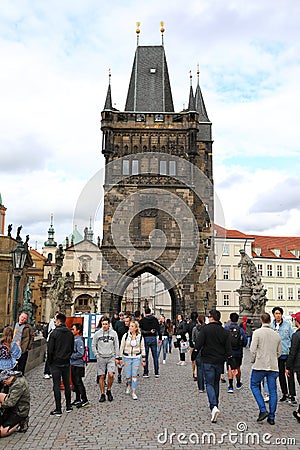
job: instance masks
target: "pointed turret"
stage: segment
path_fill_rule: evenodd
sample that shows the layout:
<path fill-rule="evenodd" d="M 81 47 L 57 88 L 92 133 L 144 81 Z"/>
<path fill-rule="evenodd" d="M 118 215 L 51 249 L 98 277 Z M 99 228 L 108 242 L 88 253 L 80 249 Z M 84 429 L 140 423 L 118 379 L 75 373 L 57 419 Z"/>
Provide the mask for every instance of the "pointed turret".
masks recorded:
<path fill-rule="evenodd" d="M 89 228 L 87 234 L 87 240 L 91 241 L 92 243 L 93 241 L 93 233 L 92 224 L 92 220 L 90 217 L 90 221 Z"/>
<path fill-rule="evenodd" d="M 106 98 L 104 108 L 104 110 L 111 110 L 113 109 L 112 105 L 111 88 L 111 73 L 109 69 L 109 83 Z"/>
<path fill-rule="evenodd" d="M 192 79 L 192 75 L 190 70 L 190 91 L 189 96 L 188 111 L 196 111 L 195 100 L 194 93 L 193 95 Z"/>
<path fill-rule="evenodd" d="M 53 214 L 51 214 L 50 219 L 50 226 L 48 230 L 48 240 L 44 242 L 44 246 L 47 247 L 56 247 L 57 245 L 57 241 L 56 243 L 54 239 L 55 231 L 53 225 Z"/>
<path fill-rule="evenodd" d="M 125 111 L 140 112 L 174 112 L 174 109 L 168 70 L 165 53 L 163 45 L 159 46 L 140 46 L 137 39 L 137 47 L 133 64 L 129 87 L 126 102 Z M 165 29 L 163 27 L 162 36 Z"/>
<path fill-rule="evenodd" d="M 200 72 L 198 67 L 197 72 L 197 86 L 195 94 L 195 104 L 196 110 L 199 114 L 199 122 L 210 122 L 208 117 L 203 98 L 199 82 L 199 76 Z"/>

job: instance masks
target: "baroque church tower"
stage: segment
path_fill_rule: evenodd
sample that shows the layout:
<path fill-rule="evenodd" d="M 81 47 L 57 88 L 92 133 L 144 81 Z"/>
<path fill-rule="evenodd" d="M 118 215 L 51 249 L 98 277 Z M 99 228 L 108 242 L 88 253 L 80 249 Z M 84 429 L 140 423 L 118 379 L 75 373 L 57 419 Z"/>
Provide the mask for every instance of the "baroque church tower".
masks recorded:
<path fill-rule="evenodd" d="M 186 315 L 193 311 L 200 312 L 216 306 L 214 259 L 212 238 L 213 220 L 213 191 L 211 123 L 207 114 L 199 83 L 199 69 L 197 75 L 197 87 L 194 95 L 191 77 L 188 108 L 178 112 L 174 111 L 173 101 L 163 40 L 165 30 L 161 22 L 162 46 L 139 46 L 139 25 L 137 29 L 137 44 L 124 112 L 113 108 L 110 77 L 104 109 L 101 116 L 102 142 L 102 152 L 105 158 L 104 213 L 103 217 L 102 266 L 103 291 L 102 296 L 102 310 L 110 313 L 119 310 L 125 289 L 134 278 L 146 272 L 153 274 L 163 282 L 171 297 L 173 319 L 178 312 Z"/>

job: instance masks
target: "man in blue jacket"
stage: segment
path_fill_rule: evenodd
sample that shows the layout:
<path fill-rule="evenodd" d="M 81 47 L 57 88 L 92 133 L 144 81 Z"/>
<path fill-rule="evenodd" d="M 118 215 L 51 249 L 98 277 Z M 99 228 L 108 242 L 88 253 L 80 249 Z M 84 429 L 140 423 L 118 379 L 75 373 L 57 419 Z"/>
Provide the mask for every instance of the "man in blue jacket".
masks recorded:
<path fill-rule="evenodd" d="M 288 321 L 283 319 L 283 308 L 277 306 L 272 309 L 272 313 L 275 319 L 271 322 L 270 326 L 274 331 L 278 332 L 281 340 L 282 348 L 282 355 L 278 358 L 279 380 L 280 386 L 282 393 L 282 398 L 278 401 L 283 402 L 288 401 L 292 404 L 297 404 L 295 397 L 296 396 L 295 387 L 294 373 L 291 371 L 287 384 L 285 371 L 286 369 L 286 362 L 288 357 L 293 331 L 292 324 Z"/>
<path fill-rule="evenodd" d="M 73 323 L 72 327 L 72 331 L 74 338 L 74 350 L 72 354 L 70 359 L 71 369 L 71 374 L 73 386 L 73 390 L 75 393 L 75 400 L 72 404 L 78 408 L 85 407 L 89 407 L 90 404 L 87 398 L 86 390 L 82 379 L 85 375 L 85 363 L 83 358 L 85 351 L 85 344 L 84 339 L 82 336 L 82 332 L 83 326 L 79 323 Z"/>

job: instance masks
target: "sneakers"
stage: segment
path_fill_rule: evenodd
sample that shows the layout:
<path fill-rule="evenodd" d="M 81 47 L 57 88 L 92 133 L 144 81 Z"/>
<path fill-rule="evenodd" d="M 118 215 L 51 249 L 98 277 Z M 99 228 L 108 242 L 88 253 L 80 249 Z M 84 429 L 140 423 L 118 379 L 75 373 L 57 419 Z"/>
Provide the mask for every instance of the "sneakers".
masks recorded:
<path fill-rule="evenodd" d="M 62 413 L 62 411 L 54 410 L 50 412 L 50 415 L 53 416 L 61 417 Z"/>
<path fill-rule="evenodd" d="M 163 364 L 166 364 L 166 360 L 163 360 Z"/>
<path fill-rule="evenodd" d="M 216 423 L 217 422 L 217 418 L 219 414 L 219 409 L 215 406 L 214 406 L 211 413 L 211 421 L 212 423 Z"/>
<path fill-rule="evenodd" d="M 281 399 L 278 401 L 283 402 L 288 401 L 288 396 L 287 395 L 283 395 Z"/>
<path fill-rule="evenodd" d="M 99 401 L 101 403 L 106 401 L 106 399 L 105 394 L 101 394 Z"/>
<path fill-rule="evenodd" d="M 132 398 L 133 400 L 137 400 L 138 398 L 136 394 L 137 393 L 132 393 Z"/>
<path fill-rule="evenodd" d="M 159 378 L 160 375 L 159 374 L 155 374 L 155 378 Z"/>
<path fill-rule="evenodd" d="M 143 378 L 149 378 L 149 375 L 147 374 L 143 374 Z"/>
<path fill-rule="evenodd" d="M 50 379 L 50 377 L 51 379 L 50 374 L 44 374 L 44 379 Z"/>
<path fill-rule="evenodd" d="M 126 388 L 125 394 L 126 393 L 128 396 L 130 394 L 131 390 L 131 386 L 129 383 Z"/>
<path fill-rule="evenodd" d="M 121 384 L 122 380 L 122 378 L 121 374 L 118 374 L 118 383 Z"/>
<path fill-rule="evenodd" d="M 71 403 L 72 406 L 76 406 L 82 403 L 81 402 L 80 400 L 76 400 Z"/>
<path fill-rule="evenodd" d="M 71 405 L 66 407 L 66 412 L 68 413 L 72 412 L 73 409 Z"/>
<path fill-rule="evenodd" d="M 113 401 L 113 397 L 111 391 L 109 390 L 108 389 L 106 393 L 107 397 L 107 398 L 109 402 Z"/>
<path fill-rule="evenodd" d="M 233 387 L 228 387 L 228 393 L 233 393 L 234 391 Z"/>
<path fill-rule="evenodd" d="M 226 382 L 225 378 L 222 378 L 221 376 L 221 381 L 222 383 L 226 383 Z"/>
<path fill-rule="evenodd" d="M 265 394 L 264 397 L 264 402 L 269 402 L 269 394 Z"/>
<path fill-rule="evenodd" d="M 299 424 L 300 422 L 300 413 L 297 412 L 299 411 L 293 411 L 293 415 L 294 417 L 298 422 Z"/>
<path fill-rule="evenodd" d="M 288 400 L 288 403 L 292 405 L 298 404 L 297 403 L 297 402 L 294 396 L 290 396 Z"/>
<path fill-rule="evenodd" d="M 81 402 L 78 404 L 77 405 L 78 410 L 80 408 L 87 408 L 91 406 L 92 405 L 88 402 L 90 401 L 85 401 L 87 402 Z"/>
<path fill-rule="evenodd" d="M 261 422 L 267 418 L 269 414 L 268 412 L 263 412 L 261 410 L 257 419 L 257 422 Z"/>
<path fill-rule="evenodd" d="M 236 389 L 238 389 L 238 390 L 242 388 L 242 383 L 236 385 Z"/>
<path fill-rule="evenodd" d="M 175 364 L 177 365 L 181 365 L 182 361 L 179 361 Z"/>
<path fill-rule="evenodd" d="M 206 391 L 201 389 L 197 392 L 202 393 L 204 393 Z"/>
<path fill-rule="evenodd" d="M 184 361 L 179 361 L 181 362 L 177 365 L 184 366 L 186 365 L 186 362 Z"/>

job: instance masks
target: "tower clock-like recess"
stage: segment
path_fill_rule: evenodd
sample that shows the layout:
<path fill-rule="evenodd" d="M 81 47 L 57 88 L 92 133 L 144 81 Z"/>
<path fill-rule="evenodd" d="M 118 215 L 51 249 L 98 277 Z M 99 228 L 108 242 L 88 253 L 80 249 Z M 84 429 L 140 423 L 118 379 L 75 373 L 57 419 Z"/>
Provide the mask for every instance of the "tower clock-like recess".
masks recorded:
<path fill-rule="evenodd" d="M 202 312 L 216 305 L 213 241 L 213 196 L 211 123 L 208 118 L 199 83 L 199 69 L 197 73 L 197 86 L 194 94 L 191 80 L 188 108 L 175 113 L 163 41 L 164 28 L 162 28 L 162 46 L 145 46 L 137 45 L 128 91 L 125 110 L 121 112 L 112 106 L 111 85 L 110 79 L 104 108 L 102 112 L 101 127 L 103 133 L 102 152 L 105 158 L 103 237 L 101 248 L 103 258 L 102 267 L 102 310 L 111 313 L 119 310 L 125 289 L 133 279 L 145 272 L 150 272 L 163 282 L 171 297 L 173 319 L 178 312 L 187 315 L 192 311 Z M 139 26 L 136 33 L 139 39 Z"/>

